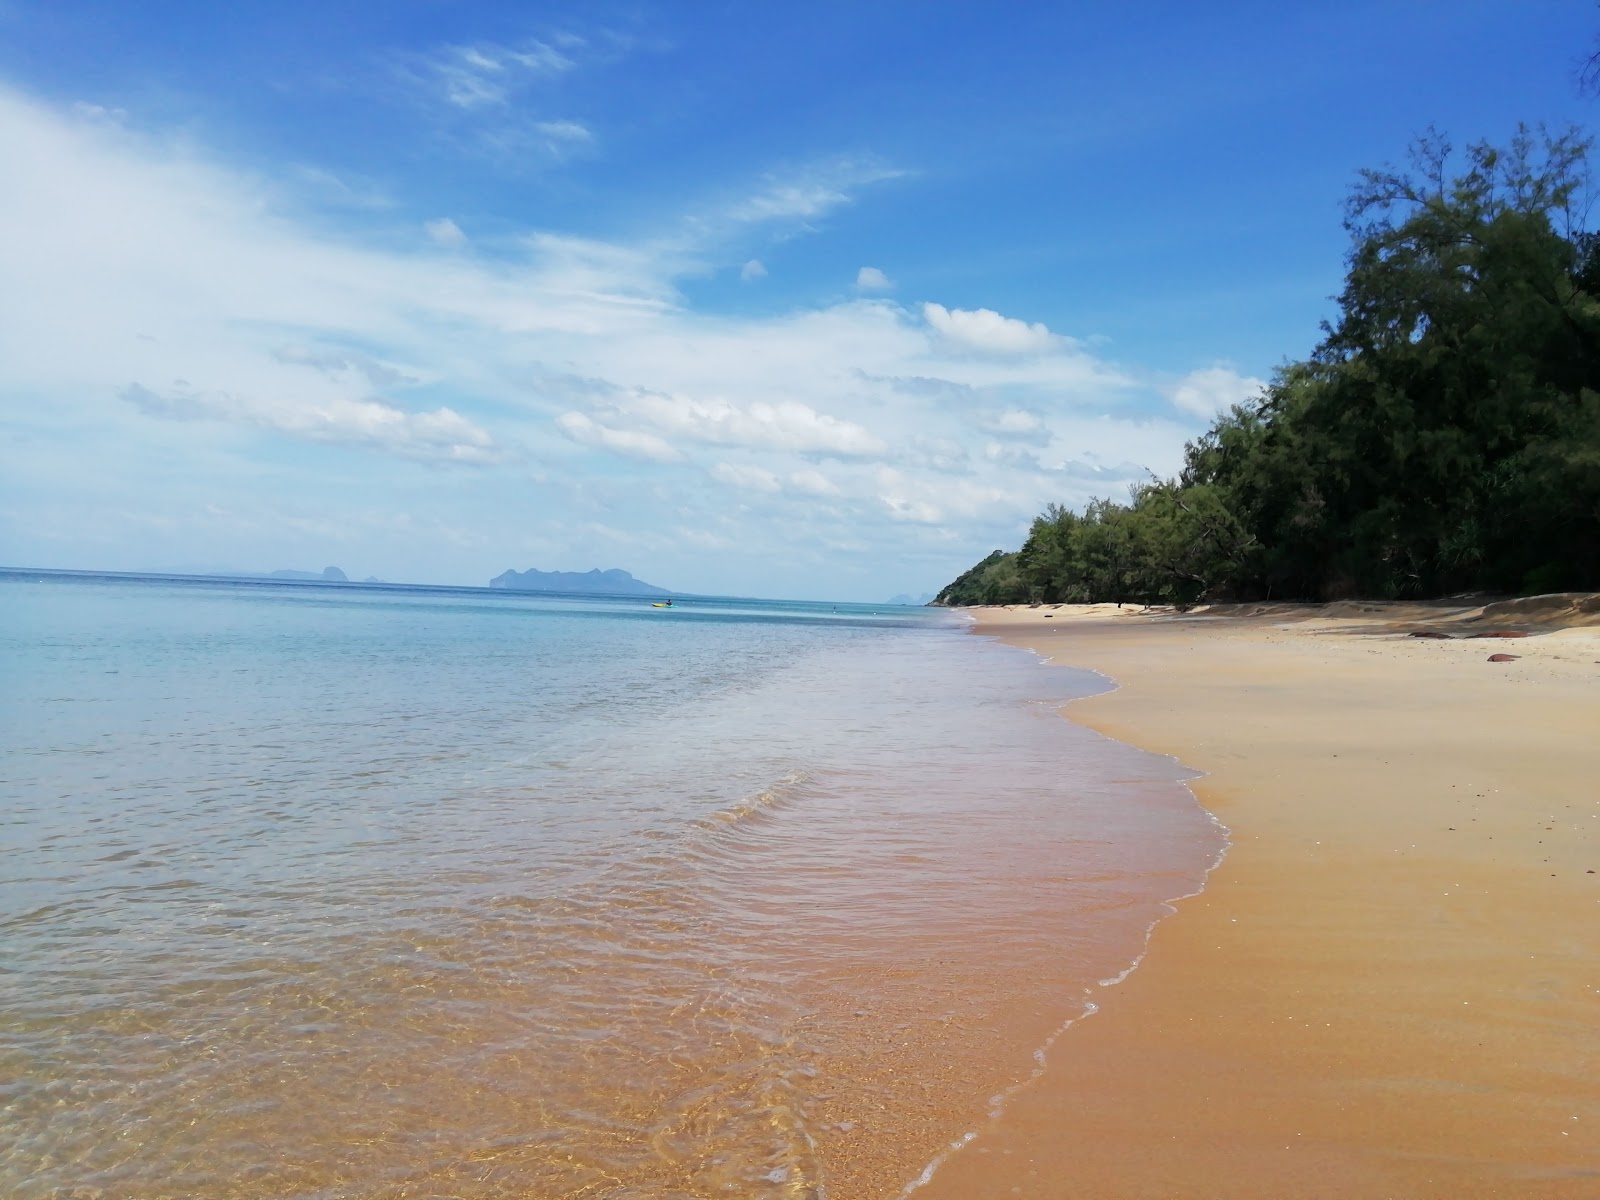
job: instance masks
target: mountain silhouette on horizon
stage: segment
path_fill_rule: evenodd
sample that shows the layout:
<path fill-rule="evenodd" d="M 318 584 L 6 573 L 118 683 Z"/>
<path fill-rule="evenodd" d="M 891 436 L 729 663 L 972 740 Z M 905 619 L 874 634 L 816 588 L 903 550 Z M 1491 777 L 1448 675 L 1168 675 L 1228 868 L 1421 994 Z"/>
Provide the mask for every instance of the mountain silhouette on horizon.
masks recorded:
<path fill-rule="evenodd" d="M 649 595 L 673 595 L 671 591 L 637 579 L 628 571 L 616 568 L 603 570 L 596 568 L 586 572 L 541 571 L 531 568 L 521 573 L 511 568 L 488 582 L 490 587 L 514 590 L 566 593 Z"/>

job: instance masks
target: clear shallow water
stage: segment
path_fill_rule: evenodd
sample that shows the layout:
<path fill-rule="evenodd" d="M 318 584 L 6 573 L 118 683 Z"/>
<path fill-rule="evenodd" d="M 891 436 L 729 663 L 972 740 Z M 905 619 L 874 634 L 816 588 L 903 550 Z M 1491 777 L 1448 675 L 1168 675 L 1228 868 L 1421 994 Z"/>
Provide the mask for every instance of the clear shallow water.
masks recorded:
<path fill-rule="evenodd" d="M 1163 899 L 1193 891 L 1221 841 L 1168 762 L 1101 739 L 1055 716 L 1061 700 L 1099 685 L 968 633 L 945 613 L 845 606 L 690 601 L 667 613 L 645 603 L 436 590 L 56 578 L 0 573 L 0 1192 L 20 1197 L 109 1196 L 893 1196 L 1035 1067 L 1037 1048 L 1135 957 Z"/>

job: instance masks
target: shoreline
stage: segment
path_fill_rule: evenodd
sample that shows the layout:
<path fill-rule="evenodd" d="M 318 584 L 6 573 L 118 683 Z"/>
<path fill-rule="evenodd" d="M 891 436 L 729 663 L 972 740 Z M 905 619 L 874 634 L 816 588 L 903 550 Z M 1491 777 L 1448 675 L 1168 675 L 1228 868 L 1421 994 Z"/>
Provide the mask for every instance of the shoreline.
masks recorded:
<path fill-rule="evenodd" d="M 1600 605 L 1564 596 L 1474 608 L 1448 604 L 1230 605 L 1193 614 L 1142 613 L 1109 605 L 971 610 L 976 632 L 1031 649 L 1045 660 L 1103 673 L 1117 686 L 1062 708 L 1068 719 L 1206 773 L 1188 786 L 1231 836 L 1205 887 L 1153 927 L 1144 959 L 1050 1054 L 1046 1071 L 914 1191 L 919 1200 L 1004 1196 L 1185 1197 L 1583 1197 L 1600 1183 L 1600 874 Z"/>

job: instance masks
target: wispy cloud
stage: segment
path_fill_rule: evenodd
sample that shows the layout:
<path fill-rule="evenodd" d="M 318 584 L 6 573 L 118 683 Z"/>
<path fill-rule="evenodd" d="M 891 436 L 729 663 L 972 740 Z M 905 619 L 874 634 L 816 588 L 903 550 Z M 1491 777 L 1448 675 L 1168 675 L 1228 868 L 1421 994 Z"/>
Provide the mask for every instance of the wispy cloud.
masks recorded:
<path fill-rule="evenodd" d="M 488 42 L 441 45 L 426 53 L 402 57 L 398 68 L 407 80 L 442 102 L 463 111 L 503 107 L 528 88 L 573 70 L 578 65 L 573 57 L 544 41 L 529 39 L 513 45 L 502 45 Z"/>
<path fill-rule="evenodd" d="M 562 144 L 585 143 L 593 140 L 593 134 L 587 127 L 575 121 L 567 120 L 537 121 L 533 127 L 538 133 L 549 139 L 552 144 Z"/>
<path fill-rule="evenodd" d="M 595 421 L 586 415 L 578 412 L 566 412 L 555 419 L 556 427 L 569 438 L 581 444 L 601 448 L 628 458 L 659 463 L 672 463 L 682 461 L 685 456 L 662 438 L 647 431 L 615 428 Z"/>
<path fill-rule="evenodd" d="M 685 277 L 747 261 L 750 222 L 796 229 L 893 174 L 882 166 L 842 172 L 836 160 L 728 188 L 628 241 L 549 230 L 472 241 L 449 217 L 351 239 L 294 220 L 299 202 L 192 149 L 0 90 L 0 136 L 17 168 L 0 191 L 0 226 L 29 234 L 0 240 L 0 290 L 28 298 L 0 322 L 0 397 L 33 448 L 17 478 L 62 538 L 98 536 L 79 481 L 91 478 L 104 506 L 134 496 L 154 517 L 191 509 L 204 486 L 246 508 L 286 491 L 341 505 L 294 456 L 303 443 L 345 451 L 349 472 L 379 490 L 410 464 L 473 464 L 473 487 L 423 493 L 441 521 L 507 545 L 573 548 L 585 523 L 630 528 L 659 547 L 688 546 L 673 530 L 695 526 L 742 547 L 771 545 L 770 520 L 782 523 L 787 554 L 845 555 L 873 563 L 924 544 L 956 557 L 1014 535 L 1047 500 L 1074 502 L 1121 489 L 1145 468 L 1172 470 L 1202 404 L 1020 316 L 862 296 L 757 316 L 696 311 L 678 285 Z M 137 462 L 175 462 L 179 469 L 153 484 Z M 1222 383 L 1200 371 L 1183 385 L 1198 388 Z"/>
<path fill-rule="evenodd" d="M 495 161 L 507 168 L 520 170 L 592 151 L 597 139 L 591 125 L 562 110 L 562 83 L 568 77 L 612 60 L 620 51 L 618 38 L 604 37 L 598 46 L 575 34 L 530 39 L 507 43 L 483 42 L 438 45 L 426 51 L 397 55 L 391 59 L 391 96 L 421 114 L 439 141 L 463 153 Z"/>
<path fill-rule="evenodd" d="M 173 420 L 213 420 L 251 425 L 304 440 L 377 449 L 411 459 L 481 465 L 495 461 L 500 456 L 487 432 L 448 407 L 412 413 L 377 398 L 354 399 L 335 395 L 317 401 L 265 399 L 223 392 L 201 392 L 180 381 L 161 393 L 136 383 L 122 389 L 120 397 L 149 416 Z"/>
<path fill-rule="evenodd" d="M 905 170 L 874 159 L 840 158 L 811 164 L 798 169 L 769 173 L 756 188 L 731 201 L 722 215 L 725 219 L 742 223 L 755 224 L 778 220 L 813 220 L 852 202 L 856 193 L 866 186 L 905 177 Z"/>
<path fill-rule="evenodd" d="M 426 222 L 424 228 L 429 237 L 437 244 L 449 248 L 458 248 L 466 244 L 467 238 L 464 232 L 451 218 L 441 218 Z"/>
<path fill-rule="evenodd" d="M 308 164 L 299 164 L 290 169 L 288 176 L 300 184 L 308 201 L 319 206 L 357 210 L 382 210 L 392 207 L 394 202 L 381 186 L 369 179 Z"/>

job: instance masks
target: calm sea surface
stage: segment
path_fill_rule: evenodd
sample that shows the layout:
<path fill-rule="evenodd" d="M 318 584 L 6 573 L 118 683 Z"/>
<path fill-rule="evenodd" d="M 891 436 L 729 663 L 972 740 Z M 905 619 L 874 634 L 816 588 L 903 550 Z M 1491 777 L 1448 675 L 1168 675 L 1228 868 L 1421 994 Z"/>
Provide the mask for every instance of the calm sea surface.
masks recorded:
<path fill-rule="evenodd" d="M 690 600 L 667 612 L 643 602 L 488 592 L 0 574 L 0 1195 L 43 1197 L 834 1197 L 895 1196 L 1038 1069 L 1041 1048 L 1135 958 L 1165 899 L 1194 891 L 1223 840 L 1166 761 L 1101 738 L 1058 717 L 1059 704 L 1102 685 L 969 633 L 951 614 L 901 608 Z"/>

